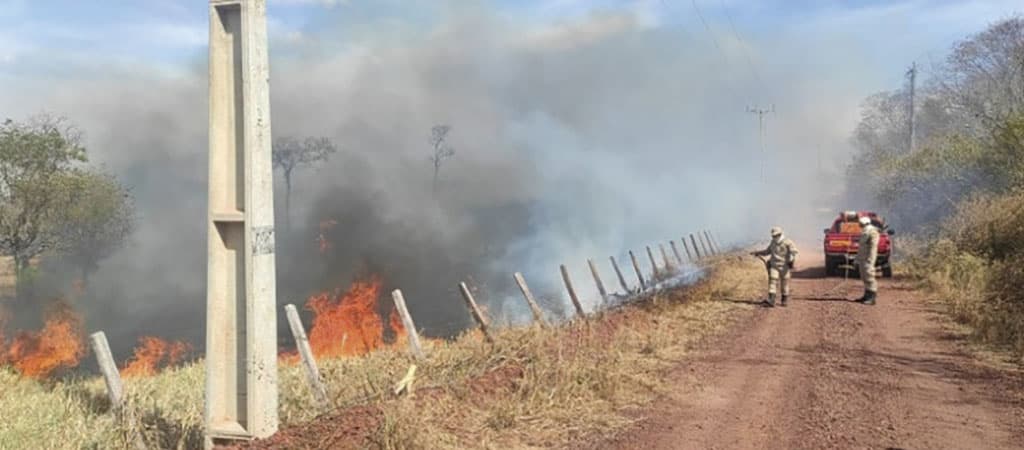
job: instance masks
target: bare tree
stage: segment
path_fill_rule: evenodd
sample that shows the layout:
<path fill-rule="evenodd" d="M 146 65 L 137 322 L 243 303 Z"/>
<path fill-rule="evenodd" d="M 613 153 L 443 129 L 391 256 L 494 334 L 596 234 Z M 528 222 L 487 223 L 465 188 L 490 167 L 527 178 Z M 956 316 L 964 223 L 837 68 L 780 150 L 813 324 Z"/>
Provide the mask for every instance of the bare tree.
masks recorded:
<path fill-rule="evenodd" d="M 983 31 L 955 44 L 935 80 L 935 84 L 948 98 L 949 107 L 978 122 L 983 126 L 998 133 L 1006 131 L 1011 118 L 1024 113 L 1024 17 L 1016 16 L 995 23 Z M 1019 146 L 1024 142 L 1018 141 L 1011 144 Z"/>
<path fill-rule="evenodd" d="M 455 149 L 447 144 L 447 135 L 451 130 L 451 126 L 447 125 L 434 125 L 431 130 L 431 135 L 428 142 L 431 146 L 432 152 L 430 159 L 433 165 L 433 191 L 436 196 L 440 169 L 443 161 L 455 155 Z"/>
<path fill-rule="evenodd" d="M 273 167 L 283 172 L 286 190 L 285 203 L 285 218 L 286 228 L 290 230 L 290 199 L 292 187 L 292 174 L 295 169 L 304 166 L 308 167 L 328 159 L 329 155 L 335 153 L 337 149 L 333 142 L 325 137 L 309 137 L 300 142 L 296 137 L 285 136 L 275 139 L 272 148 L 272 159 Z"/>

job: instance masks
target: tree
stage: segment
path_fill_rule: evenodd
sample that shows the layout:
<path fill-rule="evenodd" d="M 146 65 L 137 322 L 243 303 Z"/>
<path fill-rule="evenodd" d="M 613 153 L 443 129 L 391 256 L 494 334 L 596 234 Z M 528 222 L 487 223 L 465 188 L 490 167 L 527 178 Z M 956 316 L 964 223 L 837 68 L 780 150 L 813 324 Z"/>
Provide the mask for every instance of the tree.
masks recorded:
<path fill-rule="evenodd" d="M 431 130 L 431 135 L 428 142 L 431 146 L 432 152 L 430 159 L 433 165 L 433 191 L 436 195 L 440 169 L 443 161 L 455 155 L 455 150 L 451 146 L 447 145 L 447 135 L 451 130 L 451 126 L 447 125 L 434 125 Z"/>
<path fill-rule="evenodd" d="M 71 188 L 69 205 L 61 214 L 61 221 L 59 249 L 64 256 L 81 271 L 82 281 L 87 283 L 90 275 L 98 269 L 98 263 L 123 247 L 134 230 L 136 224 L 133 199 L 128 189 L 122 186 L 114 176 L 101 172 L 77 172 L 70 177 L 68 184 Z"/>
<path fill-rule="evenodd" d="M 31 261 L 42 253 L 57 248 L 60 239 L 59 222 L 62 212 L 69 206 L 72 179 L 78 164 L 86 161 L 85 149 L 81 144 L 81 134 L 64 119 L 43 115 L 21 124 L 8 119 L 0 126 L 0 254 L 13 257 L 16 271 L 16 289 L 18 300 L 26 300 L 25 284 Z"/>
<path fill-rule="evenodd" d="M 1004 133 L 1014 117 L 1020 117 L 1024 112 L 1024 17 L 1016 16 L 997 22 L 981 32 L 955 44 L 935 81 L 936 86 L 944 92 L 949 99 L 949 106 L 987 129 L 997 133 Z M 1021 146 L 1024 141 L 1015 141 L 1013 145 Z"/>
<path fill-rule="evenodd" d="M 292 174 L 296 168 L 304 166 L 311 166 L 316 163 L 327 160 L 330 154 L 336 153 L 337 149 L 331 140 L 325 137 L 315 138 L 311 136 L 300 142 L 297 138 L 286 136 L 275 140 L 272 147 L 272 159 L 273 167 L 283 172 L 286 190 L 285 203 L 285 214 L 286 228 L 290 228 L 290 198 L 292 186 Z"/>

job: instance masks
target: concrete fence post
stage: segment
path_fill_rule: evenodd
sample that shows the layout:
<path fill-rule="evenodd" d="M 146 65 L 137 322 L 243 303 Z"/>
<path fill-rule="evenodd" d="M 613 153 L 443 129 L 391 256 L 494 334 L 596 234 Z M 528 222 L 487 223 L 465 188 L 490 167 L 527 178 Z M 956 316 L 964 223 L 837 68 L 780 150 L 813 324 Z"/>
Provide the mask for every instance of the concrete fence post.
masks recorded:
<path fill-rule="evenodd" d="M 117 416 L 127 421 L 131 430 L 128 438 L 136 450 L 143 450 L 147 448 L 144 441 L 138 431 L 138 424 L 133 416 L 125 407 L 124 403 L 125 399 L 122 381 L 104 332 L 100 331 L 90 335 L 91 346 L 95 355 L 106 385 L 112 409 Z"/>
<path fill-rule="evenodd" d="M 297 309 L 294 304 L 286 304 L 285 309 L 288 322 L 305 369 L 308 384 L 315 400 L 320 408 L 323 409 L 329 406 L 327 392 L 320 375 L 316 361 L 311 349 L 308 339 L 298 313 Z"/>
<path fill-rule="evenodd" d="M 690 262 L 694 262 L 695 260 L 691 252 L 685 236 L 681 238 L 681 239 L 684 249 L 687 255 L 687 257 Z"/>
<path fill-rule="evenodd" d="M 460 282 L 459 285 L 460 291 L 465 302 L 472 316 L 477 323 L 485 338 L 489 342 L 493 342 L 493 338 L 490 333 L 488 323 L 486 318 L 479 308 L 473 297 L 473 296 L 468 287 L 464 282 Z"/>
<path fill-rule="evenodd" d="M 632 250 L 630 250 L 629 253 L 630 258 L 640 285 L 640 289 L 642 290 L 646 289 L 646 283 L 636 257 Z"/>
<path fill-rule="evenodd" d="M 646 251 L 652 266 L 652 280 L 657 280 L 659 273 L 659 269 L 650 246 L 646 246 Z"/>
<path fill-rule="evenodd" d="M 596 286 L 601 297 L 602 303 L 607 303 L 608 295 L 606 290 L 601 279 L 598 271 L 596 266 L 592 260 L 588 259 L 587 261 L 591 272 L 595 282 Z"/>
<path fill-rule="evenodd" d="M 613 255 L 610 258 L 611 263 L 616 274 L 618 280 L 625 294 L 629 294 L 630 290 L 616 261 Z"/>
<path fill-rule="evenodd" d="M 403 294 L 398 288 L 392 292 L 392 298 L 403 325 L 406 331 L 410 349 L 414 357 L 418 360 L 422 360 L 425 356 L 423 352 L 416 327 L 407 307 Z"/>
<path fill-rule="evenodd" d="M 114 361 L 104 332 L 100 331 L 90 335 L 91 344 L 93 351 L 96 356 L 99 367 L 104 378 L 112 408 L 118 410 L 123 406 L 124 392 L 121 378 L 115 362 Z"/>
<path fill-rule="evenodd" d="M 542 325 L 547 325 L 543 317 L 543 313 L 530 290 L 522 274 L 517 272 L 512 276 L 522 293 L 532 313 L 534 321 Z"/>
<path fill-rule="evenodd" d="M 689 236 L 692 243 L 693 248 L 696 255 L 697 260 L 703 259 L 702 258 L 702 256 L 698 247 L 696 238 L 695 237 L 693 233 L 690 233 Z"/>
<path fill-rule="evenodd" d="M 565 265 L 564 264 L 560 266 L 560 271 L 565 285 L 569 294 L 572 303 L 579 317 L 586 317 L 576 292 L 571 281 L 569 274 Z"/>
<path fill-rule="evenodd" d="M 659 242 L 659 249 L 662 256 L 664 265 L 666 272 L 670 272 L 674 271 L 674 264 L 669 258 L 668 254 L 664 245 Z"/>
<path fill-rule="evenodd" d="M 670 240 L 670 245 L 677 262 L 679 266 L 681 266 L 685 263 L 681 256 L 681 255 L 676 244 L 674 240 Z"/>
<path fill-rule="evenodd" d="M 722 250 L 721 244 L 719 239 L 715 232 L 711 232 L 709 230 L 709 235 L 714 243 L 715 247 L 720 253 Z"/>
<path fill-rule="evenodd" d="M 708 237 L 708 231 L 703 229 L 699 234 L 703 240 L 702 242 L 708 243 L 708 250 L 711 254 L 716 255 L 718 254 L 718 250 L 715 249 L 715 245 L 711 243 L 711 238 Z"/>
<path fill-rule="evenodd" d="M 704 252 L 705 256 L 711 256 L 712 254 L 706 243 L 706 239 L 704 235 L 698 231 L 697 235 L 701 245 L 701 247 Z"/>

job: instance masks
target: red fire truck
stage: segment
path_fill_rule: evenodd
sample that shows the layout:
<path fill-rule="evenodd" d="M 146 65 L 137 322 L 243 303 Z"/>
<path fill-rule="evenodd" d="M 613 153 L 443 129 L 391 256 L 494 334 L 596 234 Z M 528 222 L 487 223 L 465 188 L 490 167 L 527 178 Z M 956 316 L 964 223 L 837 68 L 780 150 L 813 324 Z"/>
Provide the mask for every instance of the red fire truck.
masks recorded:
<path fill-rule="evenodd" d="M 834 221 L 831 227 L 824 229 L 824 247 L 826 272 L 828 276 L 834 276 L 846 273 L 853 274 L 857 269 L 855 261 L 861 227 L 859 221 L 860 217 L 870 217 L 873 226 L 877 227 L 881 232 L 878 248 L 876 266 L 880 271 L 883 277 L 892 277 L 891 256 L 894 243 L 893 236 L 895 231 L 888 227 L 883 217 L 869 211 L 844 211 Z"/>

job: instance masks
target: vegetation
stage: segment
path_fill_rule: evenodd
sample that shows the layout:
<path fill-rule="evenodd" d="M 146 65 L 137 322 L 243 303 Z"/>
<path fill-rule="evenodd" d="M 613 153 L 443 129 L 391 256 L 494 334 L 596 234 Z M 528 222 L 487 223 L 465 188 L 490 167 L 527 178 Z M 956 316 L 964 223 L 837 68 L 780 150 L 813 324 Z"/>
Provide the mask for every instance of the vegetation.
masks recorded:
<path fill-rule="evenodd" d="M 927 283 L 945 300 L 953 317 L 970 326 L 980 341 L 1009 348 L 1024 357 L 1024 243 L 1024 69 L 1024 17 L 1012 17 L 994 24 L 983 31 L 956 44 L 922 91 L 921 101 L 914 107 L 918 121 L 913 125 L 922 145 L 909 149 L 909 94 L 904 90 L 877 94 L 865 101 L 862 118 L 851 139 L 858 151 L 848 170 L 848 183 L 853 199 L 868 202 L 887 211 L 892 223 L 914 234 L 921 245 L 903 251 L 910 256 L 910 274 Z"/>
<path fill-rule="evenodd" d="M 64 119 L 50 116 L 37 116 L 23 123 L 7 119 L 0 127 L 0 255 L 13 257 L 18 299 L 27 300 L 26 285 L 31 275 L 30 264 L 35 258 L 48 254 L 67 256 L 87 274 L 96 268 L 99 261 L 121 246 L 133 228 L 133 205 L 126 189 L 113 177 L 87 168 L 84 164 L 87 160 L 80 132 Z"/>
<path fill-rule="evenodd" d="M 419 364 L 412 397 L 395 398 L 389 390 L 412 363 L 404 347 L 379 351 L 365 357 L 322 360 L 319 364 L 337 414 L 353 414 L 367 424 L 364 434 L 351 434 L 351 429 L 333 426 L 332 433 L 345 433 L 352 445 L 382 448 L 513 448 L 575 444 L 610 433 L 630 423 L 628 411 L 649 401 L 667 388 L 663 375 L 693 343 L 727 324 L 736 309 L 752 307 L 718 299 L 755 297 L 761 286 L 764 267 L 745 259 L 723 261 L 705 280 L 690 288 L 658 294 L 644 302 L 561 327 L 499 330 L 493 345 L 486 344 L 473 332 L 450 342 L 431 342 L 428 358 Z M 0 435 L 0 448 L 127 448 L 129 428 L 110 413 L 103 383 L 98 377 L 43 383 L 19 377 L 14 372 L 0 370 L 0 410 L 18 413 L 4 415 Z M 198 362 L 151 377 L 133 377 L 125 380 L 130 409 L 139 418 L 147 444 L 163 448 L 196 448 L 202 444 L 203 365 Z M 309 422 L 318 416 L 300 365 L 281 366 L 281 418 L 284 426 Z M 322 433 L 305 433 L 286 448 L 320 448 L 332 437 Z"/>
<path fill-rule="evenodd" d="M 296 168 L 312 166 L 327 160 L 329 156 L 337 151 L 335 144 L 330 139 L 323 137 L 317 138 L 309 137 L 302 141 L 290 136 L 275 139 L 272 146 L 272 168 L 281 170 L 284 177 L 286 191 L 285 196 L 285 215 L 286 227 L 290 227 L 290 202 L 292 187 L 292 175 Z"/>

